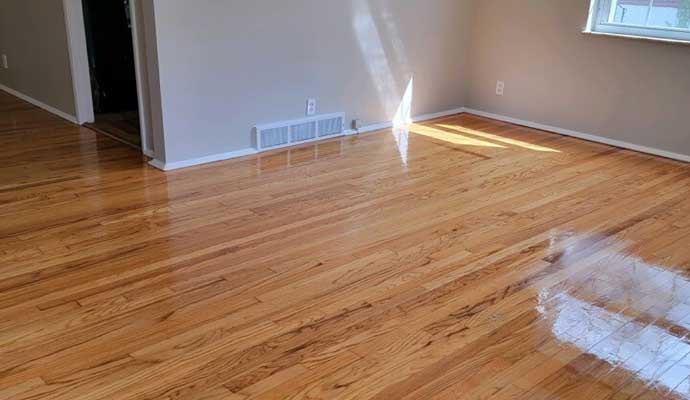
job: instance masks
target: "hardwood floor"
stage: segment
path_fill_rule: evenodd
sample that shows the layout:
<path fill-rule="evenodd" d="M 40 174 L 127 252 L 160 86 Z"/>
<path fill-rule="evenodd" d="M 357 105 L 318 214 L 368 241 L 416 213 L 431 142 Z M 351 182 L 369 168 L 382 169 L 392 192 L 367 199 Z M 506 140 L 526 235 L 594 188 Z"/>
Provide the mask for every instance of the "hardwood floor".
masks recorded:
<path fill-rule="evenodd" d="M 71 125 L 6 95 L 0 97 L 0 399 L 176 399 L 436 399 L 690 399 L 690 165 L 463 114 L 410 127 L 409 132 L 381 132 L 168 173 L 153 170 L 136 151 L 89 130 Z"/>
<path fill-rule="evenodd" d="M 117 140 L 141 150 L 141 133 L 139 123 L 139 116 L 137 111 L 125 111 L 120 113 L 96 114 L 96 122 L 86 125 L 91 129 L 112 137 Z"/>

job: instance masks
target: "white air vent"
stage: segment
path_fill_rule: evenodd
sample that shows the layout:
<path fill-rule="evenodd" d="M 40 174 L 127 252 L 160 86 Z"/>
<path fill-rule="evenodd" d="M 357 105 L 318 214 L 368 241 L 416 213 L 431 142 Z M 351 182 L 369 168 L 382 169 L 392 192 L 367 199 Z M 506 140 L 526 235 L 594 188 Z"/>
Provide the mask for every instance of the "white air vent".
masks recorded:
<path fill-rule="evenodd" d="M 292 142 L 302 142 L 314 139 L 316 137 L 316 133 L 317 121 L 311 121 L 309 122 L 303 123 L 290 126 L 290 129 Z"/>
<path fill-rule="evenodd" d="M 264 146 L 273 147 L 289 144 L 289 132 L 288 127 L 279 127 L 277 128 L 272 128 L 261 131 L 261 142 Z"/>
<path fill-rule="evenodd" d="M 333 136 L 342 133 L 344 124 L 344 117 L 333 117 L 335 118 L 324 119 L 318 121 L 318 137 L 324 137 Z"/>
<path fill-rule="evenodd" d="M 339 136 L 344 134 L 344 122 L 345 118 L 343 113 L 337 113 L 335 114 L 321 115 L 303 119 L 262 125 L 257 125 L 257 146 L 258 150 L 268 150 L 305 143 L 326 138 Z"/>

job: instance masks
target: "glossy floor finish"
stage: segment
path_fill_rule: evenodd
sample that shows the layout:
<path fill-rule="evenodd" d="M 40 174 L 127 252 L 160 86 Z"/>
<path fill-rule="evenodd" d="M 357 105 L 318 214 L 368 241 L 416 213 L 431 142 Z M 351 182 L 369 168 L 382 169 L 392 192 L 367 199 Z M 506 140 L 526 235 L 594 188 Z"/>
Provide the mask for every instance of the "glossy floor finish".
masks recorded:
<path fill-rule="evenodd" d="M 407 131 L 381 132 L 164 174 L 147 166 L 135 150 L 71 125 L 9 97 L 0 94 L 0 399 L 205 399 L 690 399 L 690 165 L 462 114 L 412 127 Z"/>
<path fill-rule="evenodd" d="M 141 133 L 139 123 L 139 116 L 137 111 L 124 111 L 119 113 L 96 114 L 96 122 L 87 125 L 89 128 L 112 137 L 117 140 L 141 149 Z"/>

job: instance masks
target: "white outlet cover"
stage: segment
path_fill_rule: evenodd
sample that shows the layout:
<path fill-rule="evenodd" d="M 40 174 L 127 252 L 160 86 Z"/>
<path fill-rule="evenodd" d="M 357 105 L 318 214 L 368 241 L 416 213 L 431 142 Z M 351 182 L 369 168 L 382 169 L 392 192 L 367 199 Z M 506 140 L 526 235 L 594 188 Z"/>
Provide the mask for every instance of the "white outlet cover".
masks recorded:
<path fill-rule="evenodd" d="M 505 82 L 503 81 L 497 81 L 496 88 L 496 95 L 502 96 L 504 93 L 505 86 Z"/>
<path fill-rule="evenodd" d="M 8 60 L 6 55 L 4 53 L 2 56 L 2 67 L 6 69 L 8 69 Z"/>
<path fill-rule="evenodd" d="M 307 110 L 306 112 L 307 116 L 311 116 L 316 114 L 316 99 L 314 98 L 309 98 L 307 101 Z"/>

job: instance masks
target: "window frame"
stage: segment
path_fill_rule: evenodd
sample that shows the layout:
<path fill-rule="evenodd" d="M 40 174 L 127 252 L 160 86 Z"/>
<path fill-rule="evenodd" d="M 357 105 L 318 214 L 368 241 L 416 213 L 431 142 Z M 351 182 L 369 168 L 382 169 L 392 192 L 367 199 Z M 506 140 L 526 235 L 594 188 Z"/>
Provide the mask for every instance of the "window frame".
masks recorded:
<path fill-rule="evenodd" d="M 608 22 L 611 18 L 611 3 L 615 0 L 592 0 L 591 3 L 588 22 L 586 32 L 591 33 L 598 33 L 623 36 L 628 37 L 635 37 L 653 40 L 674 41 L 690 43 L 690 29 L 655 27 L 615 23 Z"/>

